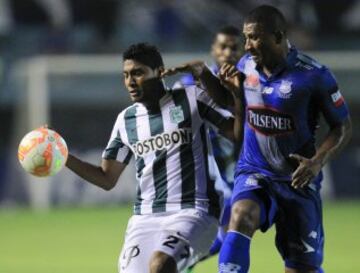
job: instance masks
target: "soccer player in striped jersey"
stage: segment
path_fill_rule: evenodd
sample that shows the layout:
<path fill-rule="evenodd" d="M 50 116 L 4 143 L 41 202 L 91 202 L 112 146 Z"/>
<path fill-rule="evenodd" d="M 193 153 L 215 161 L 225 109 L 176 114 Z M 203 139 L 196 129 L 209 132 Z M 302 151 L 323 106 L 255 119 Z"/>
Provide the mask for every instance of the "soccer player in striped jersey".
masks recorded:
<path fill-rule="evenodd" d="M 176 273 L 186 268 L 189 264 L 206 255 L 217 230 L 218 219 L 221 209 L 221 197 L 216 190 L 214 181 L 217 177 L 216 169 L 209 167 L 208 139 L 205 128 L 209 124 L 215 127 L 227 137 L 234 138 L 233 127 L 234 121 L 231 113 L 218 107 L 210 98 L 205 91 L 195 86 L 167 91 L 160 77 L 164 68 L 162 58 L 156 47 L 143 43 L 130 46 L 123 54 L 123 73 L 125 85 L 134 104 L 123 110 L 117 117 L 108 145 L 104 151 L 101 166 L 94 166 L 70 155 L 66 164 L 70 169 L 91 183 L 107 190 L 113 188 L 133 155 L 136 163 L 136 176 L 138 181 L 137 196 L 134 208 L 134 214 L 129 221 L 122 251 L 119 258 L 119 272 L 128 273 Z"/>

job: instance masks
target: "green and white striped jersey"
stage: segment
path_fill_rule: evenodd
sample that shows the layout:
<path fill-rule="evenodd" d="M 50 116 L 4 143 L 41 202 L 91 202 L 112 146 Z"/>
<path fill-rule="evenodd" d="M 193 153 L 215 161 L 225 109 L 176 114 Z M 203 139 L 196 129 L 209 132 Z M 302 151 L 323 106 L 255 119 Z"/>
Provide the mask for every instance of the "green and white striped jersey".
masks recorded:
<path fill-rule="evenodd" d="M 191 86 L 184 89 L 169 90 L 159 101 L 161 113 L 150 114 L 142 103 L 136 103 L 128 107 L 119 114 L 114 126 L 109 142 L 103 153 L 103 159 L 115 159 L 126 164 L 130 161 L 132 155 L 135 155 L 136 168 L 138 184 L 137 191 L 137 198 L 134 208 L 134 214 L 148 214 L 169 211 L 175 211 L 186 208 L 197 208 L 218 217 L 220 213 L 221 198 L 215 188 L 214 180 L 218 178 L 218 171 L 215 166 L 208 162 L 208 137 L 206 127 L 209 123 L 215 127 L 226 119 L 232 117 L 231 113 L 218 107 L 212 100 L 205 91 L 195 86 Z"/>

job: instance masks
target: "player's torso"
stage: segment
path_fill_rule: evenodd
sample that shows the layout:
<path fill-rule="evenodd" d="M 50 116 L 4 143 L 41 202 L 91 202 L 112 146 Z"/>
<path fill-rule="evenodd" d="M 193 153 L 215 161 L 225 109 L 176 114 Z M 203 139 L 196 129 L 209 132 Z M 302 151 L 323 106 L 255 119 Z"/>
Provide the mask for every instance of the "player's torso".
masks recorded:
<path fill-rule="evenodd" d="M 308 156 L 314 153 L 313 139 L 313 135 L 316 123 L 318 111 L 314 103 L 313 92 L 311 82 L 311 67 L 305 68 L 301 62 L 287 67 L 280 72 L 269 78 L 257 70 L 253 61 L 249 61 L 245 63 L 243 72 L 247 75 L 244 83 L 244 87 L 246 106 L 246 119 L 245 128 L 244 151 L 242 155 L 242 163 L 246 165 L 258 167 L 263 170 L 267 174 L 285 178 L 286 179 L 292 171 L 293 167 L 287 156 L 291 153 L 299 152 L 304 155 Z"/>
<path fill-rule="evenodd" d="M 160 112 L 154 114 L 148 113 L 147 109 L 141 104 L 136 104 L 124 112 L 124 119 L 121 137 L 126 145 L 130 147 L 135 156 L 137 176 L 139 183 L 137 201 L 135 205 L 135 212 L 144 214 L 156 212 L 176 210 L 186 207 L 208 207 L 208 197 L 206 191 L 206 164 L 204 163 L 206 155 L 205 127 L 197 109 L 195 96 L 187 95 L 185 90 L 176 90 L 166 94 L 160 101 Z"/>

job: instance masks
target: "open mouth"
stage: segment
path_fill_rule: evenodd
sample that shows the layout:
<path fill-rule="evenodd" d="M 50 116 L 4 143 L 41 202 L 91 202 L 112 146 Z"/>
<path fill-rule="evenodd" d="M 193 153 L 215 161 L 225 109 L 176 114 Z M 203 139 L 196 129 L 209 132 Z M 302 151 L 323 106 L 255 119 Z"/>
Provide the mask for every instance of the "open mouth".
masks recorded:
<path fill-rule="evenodd" d="M 131 89 L 133 90 L 129 90 L 129 94 L 132 96 L 138 96 L 140 93 L 138 89 Z"/>

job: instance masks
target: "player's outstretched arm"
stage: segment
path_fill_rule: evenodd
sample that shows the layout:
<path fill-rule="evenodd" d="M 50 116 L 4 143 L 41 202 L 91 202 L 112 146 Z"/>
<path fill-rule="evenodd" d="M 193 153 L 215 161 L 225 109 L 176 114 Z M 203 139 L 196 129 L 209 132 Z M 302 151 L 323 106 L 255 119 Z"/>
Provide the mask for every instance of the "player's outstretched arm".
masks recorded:
<path fill-rule="evenodd" d="M 299 167 L 295 171 L 292 176 L 292 186 L 296 188 L 300 188 L 305 186 L 316 176 L 317 176 L 323 166 L 338 154 L 346 145 L 349 141 L 352 135 L 352 126 L 351 119 L 348 117 L 340 124 L 330 129 L 329 133 L 322 143 L 313 157 L 309 159 L 296 154 L 289 155 L 291 158 L 296 159 L 299 163 Z"/>
<path fill-rule="evenodd" d="M 199 60 L 195 61 L 189 62 L 179 66 L 167 69 L 162 73 L 162 77 L 173 75 L 177 73 L 191 73 L 195 79 L 199 80 L 211 98 L 220 106 L 226 108 L 233 105 L 233 101 L 230 92 L 222 85 L 220 81 L 210 70 L 203 61 L 197 61 Z"/>
<path fill-rule="evenodd" d="M 67 167 L 75 173 L 87 181 L 106 190 L 111 190 L 115 186 L 117 182 L 119 177 L 127 165 L 115 160 L 110 160 L 102 159 L 101 166 L 96 166 L 87 162 L 81 160 L 73 155 L 69 154 L 66 164 Z"/>

